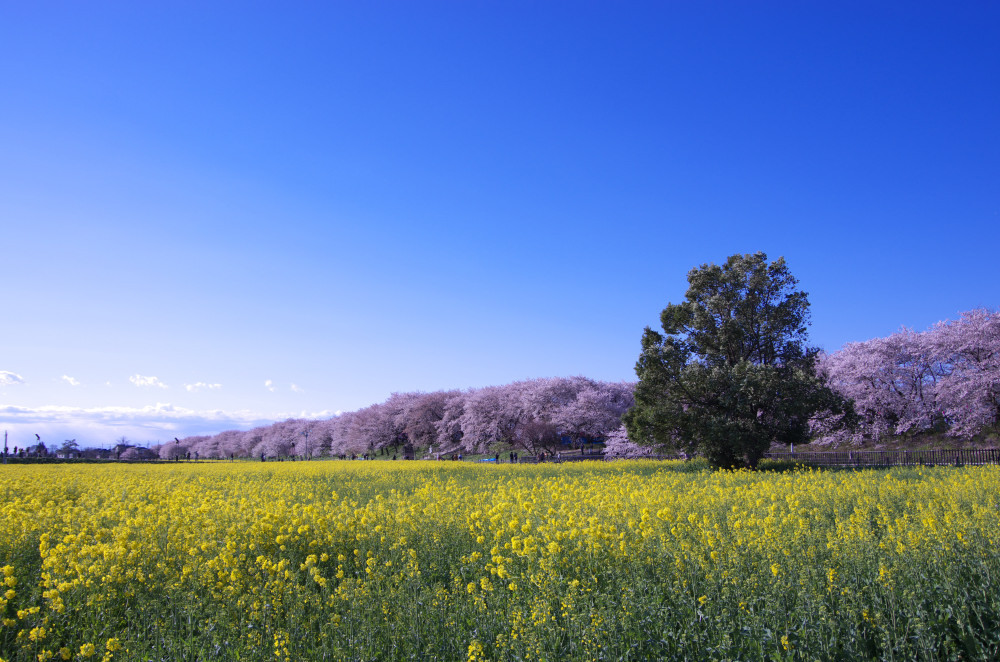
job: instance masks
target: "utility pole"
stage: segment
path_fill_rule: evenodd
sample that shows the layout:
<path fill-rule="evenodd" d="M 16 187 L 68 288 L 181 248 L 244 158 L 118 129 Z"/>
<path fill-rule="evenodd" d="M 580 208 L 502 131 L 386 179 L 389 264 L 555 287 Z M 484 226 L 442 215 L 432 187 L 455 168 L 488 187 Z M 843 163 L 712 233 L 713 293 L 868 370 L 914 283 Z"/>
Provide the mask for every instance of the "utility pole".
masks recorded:
<path fill-rule="evenodd" d="M 7 439 L 7 431 L 5 430 L 4 452 L 3 453 L 3 464 L 6 465 L 7 463 L 8 450 Z"/>

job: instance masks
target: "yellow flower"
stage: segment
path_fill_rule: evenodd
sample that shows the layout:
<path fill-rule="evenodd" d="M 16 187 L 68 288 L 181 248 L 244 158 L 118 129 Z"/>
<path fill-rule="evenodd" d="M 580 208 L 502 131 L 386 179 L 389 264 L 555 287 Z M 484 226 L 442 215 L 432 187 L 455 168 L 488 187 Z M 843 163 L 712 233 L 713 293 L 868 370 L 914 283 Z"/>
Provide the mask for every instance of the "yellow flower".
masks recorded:
<path fill-rule="evenodd" d="M 88 643 L 81 645 L 79 655 L 84 658 L 90 658 L 95 654 L 96 650 L 95 645 L 91 643 Z"/>
<path fill-rule="evenodd" d="M 467 660 L 469 662 L 478 662 L 485 659 L 484 654 L 483 656 L 484 650 L 482 643 L 477 640 L 479 639 L 473 639 L 470 643 L 467 650 L 468 655 Z"/>

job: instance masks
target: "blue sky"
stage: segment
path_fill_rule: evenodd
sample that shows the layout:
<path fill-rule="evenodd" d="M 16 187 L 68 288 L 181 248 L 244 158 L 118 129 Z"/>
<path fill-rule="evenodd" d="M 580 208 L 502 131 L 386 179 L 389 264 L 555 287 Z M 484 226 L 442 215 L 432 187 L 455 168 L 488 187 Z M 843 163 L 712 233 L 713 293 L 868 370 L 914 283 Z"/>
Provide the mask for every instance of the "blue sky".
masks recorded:
<path fill-rule="evenodd" d="M 743 251 L 784 257 L 812 301 L 812 342 L 828 350 L 908 326 L 920 329 L 974 307 L 1000 304 L 1000 6 L 995 2 L 935 3 L 905 2 L 457 2 L 217 3 L 0 2 L 0 423 L 16 444 L 34 436 L 105 446 L 121 435 L 149 443 L 296 416 L 327 416 L 383 400 L 392 392 L 474 387 L 532 377 L 581 375 L 604 380 L 632 379 L 641 333 L 667 303 L 683 299 L 689 269 Z"/>

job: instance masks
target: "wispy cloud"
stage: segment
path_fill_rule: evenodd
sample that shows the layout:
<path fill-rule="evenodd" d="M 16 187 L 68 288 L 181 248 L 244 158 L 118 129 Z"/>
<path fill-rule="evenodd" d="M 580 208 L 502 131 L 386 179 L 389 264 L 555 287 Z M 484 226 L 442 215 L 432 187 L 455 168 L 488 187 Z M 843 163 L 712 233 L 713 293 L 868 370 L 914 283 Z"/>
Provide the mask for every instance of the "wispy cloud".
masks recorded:
<path fill-rule="evenodd" d="M 156 387 L 165 389 L 169 387 L 154 376 L 145 376 L 137 374 L 129 377 L 129 381 L 138 387 Z"/>
<path fill-rule="evenodd" d="M 201 382 L 198 382 L 193 384 L 184 384 L 185 389 L 190 392 L 197 392 L 204 389 L 213 390 L 220 389 L 223 385 L 216 383 L 213 384 Z"/>
<path fill-rule="evenodd" d="M 8 371 L 0 371 L 0 386 L 6 386 L 10 385 L 23 384 L 25 380 L 18 374 Z"/>
<path fill-rule="evenodd" d="M 302 393 L 303 389 L 294 383 L 293 382 L 290 386 L 291 390 L 296 393 Z"/>
<path fill-rule="evenodd" d="M 264 384 L 265 388 L 271 392 L 275 392 L 275 388 L 272 380 L 268 379 L 269 380 L 265 380 Z"/>
<path fill-rule="evenodd" d="M 80 385 L 80 381 L 68 375 L 64 375 L 60 378 L 70 385 L 75 387 Z"/>

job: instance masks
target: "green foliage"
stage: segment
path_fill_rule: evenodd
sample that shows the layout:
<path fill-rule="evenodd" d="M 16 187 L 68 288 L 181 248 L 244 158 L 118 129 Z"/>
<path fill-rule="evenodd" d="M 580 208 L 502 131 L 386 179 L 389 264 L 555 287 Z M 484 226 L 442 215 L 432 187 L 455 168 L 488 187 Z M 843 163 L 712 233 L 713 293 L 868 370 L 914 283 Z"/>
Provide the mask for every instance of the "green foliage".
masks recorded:
<path fill-rule="evenodd" d="M 667 305 L 661 315 L 663 334 L 646 327 L 642 339 L 642 352 L 635 368 L 639 379 L 635 394 L 635 405 L 623 418 L 632 442 L 702 454 L 716 467 L 755 466 L 772 443 L 803 443 L 809 439 L 809 419 L 819 411 L 843 412 L 847 405 L 820 381 L 815 372 L 816 349 L 807 347 L 809 302 L 781 258 L 769 264 L 764 253 L 730 256 L 724 265 L 705 264 L 688 273 L 689 286 L 684 303 Z"/>

